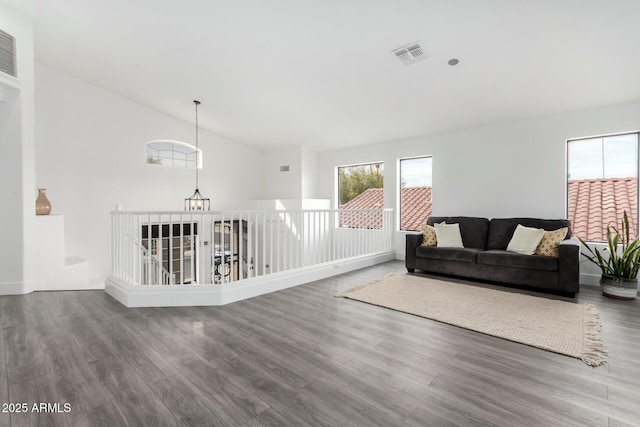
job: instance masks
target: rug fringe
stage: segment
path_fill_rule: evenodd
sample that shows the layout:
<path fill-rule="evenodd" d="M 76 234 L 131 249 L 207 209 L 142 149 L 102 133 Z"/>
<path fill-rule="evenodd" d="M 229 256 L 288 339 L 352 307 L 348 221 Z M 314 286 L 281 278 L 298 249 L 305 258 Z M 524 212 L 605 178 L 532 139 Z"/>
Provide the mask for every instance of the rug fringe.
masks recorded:
<path fill-rule="evenodd" d="M 590 366 L 595 367 L 603 365 L 606 361 L 606 357 L 608 353 L 602 337 L 602 326 L 597 308 L 592 304 L 585 304 L 584 328 L 590 331 L 585 334 L 584 350 L 580 360 Z"/>
<path fill-rule="evenodd" d="M 335 294 L 334 295 L 335 298 L 346 298 L 348 293 L 354 292 L 361 289 L 373 284 L 378 283 L 386 279 L 400 274 L 396 272 L 392 272 L 379 279 L 369 282 L 369 283 L 357 285 Z"/>

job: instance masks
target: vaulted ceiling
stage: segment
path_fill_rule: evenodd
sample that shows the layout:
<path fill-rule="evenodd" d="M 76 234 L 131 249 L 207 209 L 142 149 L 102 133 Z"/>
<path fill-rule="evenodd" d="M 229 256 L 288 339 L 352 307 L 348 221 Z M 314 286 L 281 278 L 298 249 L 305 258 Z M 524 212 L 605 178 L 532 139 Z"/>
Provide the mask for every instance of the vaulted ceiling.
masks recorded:
<path fill-rule="evenodd" d="M 36 60 L 118 93 L 130 99 L 190 122 L 194 121 L 192 99 L 201 100 L 200 121 L 205 129 L 260 149 L 290 145 L 302 145 L 325 150 L 633 100 L 640 98 L 640 0 L 541 0 L 531 1 L 495 0 L 182 0 L 0 0 L 34 16 Z M 427 59 L 405 67 L 391 51 L 418 40 L 429 55 Z M 460 60 L 456 67 L 447 64 L 452 57 Z"/>

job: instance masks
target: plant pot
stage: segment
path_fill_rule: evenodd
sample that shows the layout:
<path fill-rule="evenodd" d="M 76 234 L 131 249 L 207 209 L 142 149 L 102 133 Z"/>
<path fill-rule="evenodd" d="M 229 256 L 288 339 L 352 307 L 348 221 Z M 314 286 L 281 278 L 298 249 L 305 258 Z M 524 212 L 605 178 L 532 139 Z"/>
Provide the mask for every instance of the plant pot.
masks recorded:
<path fill-rule="evenodd" d="M 621 299 L 635 299 L 638 291 L 638 279 L 620 278 L 602 274 L 600 282 L 603 295 L 610 297 Z"/>

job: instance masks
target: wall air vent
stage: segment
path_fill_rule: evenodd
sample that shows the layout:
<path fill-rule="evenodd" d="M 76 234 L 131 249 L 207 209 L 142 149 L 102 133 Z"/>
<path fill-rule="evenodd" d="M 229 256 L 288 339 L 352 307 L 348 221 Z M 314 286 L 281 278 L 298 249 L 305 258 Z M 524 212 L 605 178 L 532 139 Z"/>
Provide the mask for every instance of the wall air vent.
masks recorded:
<path fill-rule="evenodd" d="M 15 38 L 1 30 L 0 31 L 0 71 L 10 75 L 17 78 L 16 67 L 15 40 Z"/>
<path fill-rule="evenodd" d="M 426 59 L 428 57 L 426 52 L 419 43 L 416 42 L 395 50 L 394 49 L 393 54 L 405 65 L 409 65 L 414 63 L 418 61 Z"/>

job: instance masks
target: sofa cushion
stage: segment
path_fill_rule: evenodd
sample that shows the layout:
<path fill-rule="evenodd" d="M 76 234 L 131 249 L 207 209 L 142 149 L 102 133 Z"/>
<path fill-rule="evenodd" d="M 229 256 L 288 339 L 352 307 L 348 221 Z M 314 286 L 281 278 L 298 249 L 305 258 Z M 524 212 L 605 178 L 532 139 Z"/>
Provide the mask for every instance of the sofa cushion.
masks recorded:
<path fill-rule="evenodd" d="M 500 250 L 488 250 L 477 253 L 477 263 L 480 264 L 532 269 L 537 270 L 554 271 L 558 271 L 558 259 L 553 257 L 540 256 L 536 255 L 526 255 Z"/>
<path fill-rule="evenodd" d="M 545 230 L 538 228 L 525 227 L 520 224 L 518 224 L 508 245 L 506 250 L 512 252 L 528 255 L 532 255 L 534 254 L 544 235 Z"/>
<path fill-rule="evenodd" d="M 551 231 L 545 231 L 543 238 L 540 243 L 536 249 L 535 254 L 545 256 L 559 257 L 559 245 L 565 238 L 568 232 L 568 227 L 564 227 L 557 230 Z"/>
<path fill-rule="evenodd" d="M 461 236 L 460 228 L 458 223 L 452 224 L 440 224 L 436 223 L 434 226 L 436 232 L 437 240 L 437 247 L 463 248 L 464 246 L 462 241 Z"/>
<path fill-rule="evenodd" d="M 489 222 L 488 235 L 486 249 L 494 249 L 505 250 L 509 243 L 518 224 L 528 227 L 539 228 L 549 231 L 556 230 L 564 227 L 568 227 L 569 231 L 566 238 L 571 238 L 570 225 L 570 221 L 565 219 L 552 220 L 529 218 L 494 218 Z M 464 230 L 463 232 L 463 242 L 464 240 Z"/>
<path fill-rule="evenodd" d="M 444 221 L 447 224 L 459 223 L 459 225 L 463 244 L 465 248 L 469 248 L 486 249 L 487 239 L 487 235 L 489 228 L 489 220 L 485 218 L 471 217 L 429 217 L 427 221 L 427 225 L 433 225 Z"/>
<path fill-rule="evenodd" d="M 425 258 L 441 260 L 458 261 L 474 263 L 476 262 L 476 255 L 481 252 L 481 250 L 472 248 L 458 248 L 436 247 L 431 247 L 421 246 L 416 249 L 416 256 L 420 258 Z"/>
<path fill-rule="evenodd" d="M 422 246 L 428 246 L 435 247 L 437 244 L 436 231 L 434 227 L 429 225 L 423 225 L 422 228 L 423 239 L 422 240 Z"/>

